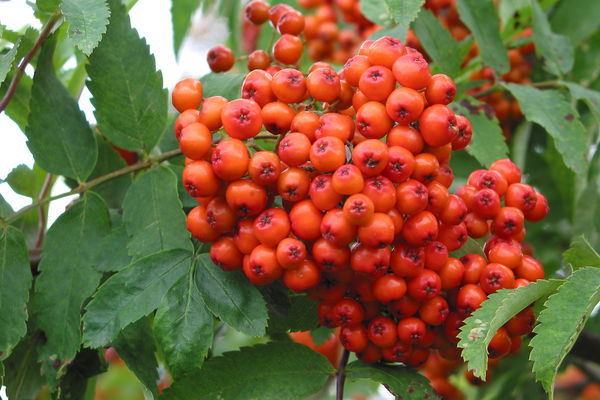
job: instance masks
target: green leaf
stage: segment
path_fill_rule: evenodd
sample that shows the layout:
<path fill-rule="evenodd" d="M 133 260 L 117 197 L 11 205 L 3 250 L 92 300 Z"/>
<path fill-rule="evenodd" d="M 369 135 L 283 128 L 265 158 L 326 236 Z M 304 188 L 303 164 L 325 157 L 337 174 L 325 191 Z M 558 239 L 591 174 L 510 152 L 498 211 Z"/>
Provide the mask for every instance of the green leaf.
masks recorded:
<path fill-rule="evenodd" d="M 494 114 L 493 109 L 487 104 L 476 100 L 470 97 L 466 97 L 457 104 L 450 105 L 456 112 L 465 116 L 469 119 L 472 125 L 473 134 L 471 142 L 467 148 L 467 152 L 477 159 L 483 166 L 488 167 L 495 161 L 508 156 L 509 151 L 497 119 Z"/>
<path fill-rule="evenodd" d="M 425 50 L 440 71 L 452 77 L 457 77 L 462 62 L 462 58 L 460 52 L 460 47 L 457 41 L 453 39 L 449 32 L 429 10 L 423 9 L 419 14 L 413 25 L 414 30 Z"/>
<path fill-rule="evenodd" d="M 44 378 L 40 373 L 40 366 L 37 360 L 37 354 L 36 349 L 38 343 L 31 337 L 25 337 L 15 348 L 11 356 L 4 362 L 6 370 L 4 377 L 4 384 L 6 387 L 6 394 L 9 399 L 30 400 L 35 400 L 44 382 Z"/>
<path fill-rule="evenodd" d="M 318 320 L 316 311 L 317 303 L 310 299 L 305 294 L 294 294 L 289 297 L 290 305 L 282 310 L 277 309 L 274 307 L 270 307 L 269 320 L 268 327 L 270 332 L 304 331 L 313 329 L 318 326 Z"/>
<path fill-rule="evenodd" d="M 526 286 L 511 290 L 503 289 L 491 294 L 473 314 L 464 321 L 464 325 L 460 329 L 458 347 L 462 348 L 462 357 L 467 363 L 467 368 L 473 371 L 475 376 L 485 380 L 488 363 L 487 347 L 497 330 L 505 324 L 508 320 L 535 301 L 555 291 L 564 282 L 559 280 L 539 280 Z"/>
<path fill-rule="evenodd" d="M 105 0 L 61 0 L 61 9 L 64 16 L 69 25 L 69 36 L 77 47 L 85 54 L 89 56 L 100 41 L 102 36 L 106 31 L 108 20 L 110 13 Z"/>
<path fill-rule="evenodd" d="M 557 33 L 563 35 L 568 36 L 575 45 L 597 31 L 600 26 L 600 19 L 596 17 L 600 14 L 600 2 L 583 0 L 562 0 L 556 7 L 552 14 L 551 23 L 552 29 Z"/>
<path fill-rule="evenodd" d="M 474 36 L 477 42 L 479 51 L 482 59 L 485 64 L 493 68 L 499 74 L 504 74 L 510 70 L 510 66 L 506 49 L 503 44 L 500 36 L 499 19 L 494 4 L 492 0 L 457 0 L 457 8 L 462 22 L 467 26 Z"/>
<path fill-rule="evenodd" d="M 499 3 L 499 7 L 498 11 L 501 22 L 501 26 L 504 28 L 510 20 L 513 15 L 518 11 L 528 6 L 529 4 L 529 0 L 501 0 Z"/>
<path fill-rule="evenodd" d="M 72 363 L 68 365 L 65 375 L 61 377 L 60 383 L 58 389 L 58 399 L 63 400 L 74 400 L 85 399 L 85 393 L 90 383 L 90 378 L 107 371 L 107 364 L 100 351 L 83 348 L 78 353 Z"/>
<path fill-rule="evenodd" d="M 566 262 L 572 265 L 573 269 L 577 269 L 585 267 L 600 267 L 600 257 L 583 235 L 579 237 L 575 238 L 571 244 L 570 248 L 563 253 L 563 257 Z"/>
<path fill-rule="evenodd" d="M 326 382 L 329 376 L 335 372 L 325 357 L 300 344 L 289 342 L 272 342 L 249 347 L 245 347 L 238 351 L 226 353 L 219 357 L 212 358 L 206 361 L 202 369 L 175 383 L 165 393 L 164 400 L 192 400 L 196 399 L 209 400 L 213 399 L 226 400 L 289 400 L 304 399 L 318 391 Z"/>
<path fill-rule="evenodd" d="M 373 364 L 367 364 L 360 361 L 354 361 L 347 366 L 345 370 L 348 379 L 353 380 L 366 379 L 383 384 L 397 399 L 416 400 L 439 398 L 425 377 L 421 375 L 414 369 L 403 366 L 392 366 Z"/>
<path fill-rule="evenodd" d="M 552 73 L 559 76 L 570 71 L 572 69 L 574 61 L 574 50 L 569 38 L 565 36 L 553 33 L 545 14 L 537 2 L 531 0 L 533 13 L 533 38 L 537 54 L 544 57 L 548 70 Z"/>
<path fill-rule="evenodd" d="M 171 12 L 173 28 L 173 41 L 175 54 L 177 55 L 189 28 L 193 14 L 203 1 L 204 0 L 176 0 L 171 2 Z"/>
<path fill-rule="evenodd" d="M 3 54 L 0 54 L 0 84 L 3 83 L 8 73 L 11 69 L 16 54 L 19 47 L 19 42 L 17 42 L 9 51 Z"/>
<path fill-rule="evenodd" d="M 576 173 L 581 173 L 585 171 L 587 166 L 586 156 L 587 150 L 587 134 L 579 119 L 579 115 L 567 98 L 567 93 L 563 90 L 558 89 L 548 90 L 542 90 L 527 86 L 508 83 L 504 85 L 519 102 L 522 111 L 527 119 L 540 125 L 552 136 L 557 149 L 561 154 L 566 165 Z"/>
<path fill-rule="evenodd" d="M 241 93 L 241 85 L 245 77 L 245 74 L 230 73 L 229 72 L 221 73 L 213 73 L 211 72 L 201 77 L 200 80 L 203 85 L 203 93 L 205 98 L 215 96 L 222 96 L 230 100 L 232 100 L 240 97 Z"/>
<path fill-rule="evenodd" d="M 157 361 L 155 355 L 156 350 L 151 329 L 147 318 L 144 318 L 124 328 L 118 335 L 112 344 L 129 369 L 133 372 L 144 386 L 145 399 L 149 399 L 158 398 L 157 383 L 159 376 L 157 371 L 158 367 Z"/>
<path fill-rule="evenodd" d="M 197 200 L 191 196 L 183 184 L 182 174 L 184 169 L 183 165 L 171 164 L 167 166 L 170 170 L 174 172 L 177 177 L 177 189 L 179 198 L 184 208 L 195 208 L 198 204 Z"/>
<path fill-rule="evenodd" d="M 378 38 L 385 36 L 392 36 L 401 39 L 402 41 L 406 38 L 411 22 L 415 20 L 420 11 L 423 4 L 424 4 L 424 0 L 407 0 L 403 1 L 385 0 L 385 4 L 388 10 L 388 13 L 396 24 L 396 26 L 392 28 L 384 28 L 377 31 L 371 38 L 375 36 Z"/>
<path fill-rule="evenodd" d="M 42 187 L 47 174 L 46 171 L 42 170 L 38 165 L 34 165 L 33 170 L 23 164 L 20 164 L 11 171 L 5 180 L 11 187 L 18 194 L 32 198 L 37 198 Z"/>
<path fill-rule="evenodd" d="M 163 87 L 162 73 L 156 71 L 155 61 L 144 39 L 140 38 L 136 30 L 131 27 L 129 17 L 119 0 L 108 0 L 110 7 L 110 23 L 100 43 L 92 53 L 87 69 L 90 79 L 87 84 L 93 96 L 92 103 L 95 107 L 95 114 L 100 132 L 116 145 L 127 150 L 149 152 L 158 142 L 166 124 L 167 112 L 167 92 Z"/>
<path fill-rule="evenodd" d="M 89 178 L 92 179 L 102 176 L 126 166 L 125 162 L 119 155 L 117 151 L 110 146 L 102 137 L 97 138 L 98 152 L 98 161 Z M 109 207 L 117 209 L 121 207 L 127 189 L 131 186 L 132 180 L 131 175 L 123 175 L 117 178 L 109 180 L 93 188 L 106 202 Z"/>
<path fill-rule="evenodd" d="M 451 252 L 451 256 L 455 258 L 460 258 L 468 254 L 476 254 L 485 257 L 485 254 L 483 249 L 482 240 L 479 240 L 469 237 L 463 246 L 457 250 Z"/>
<path fill-rule="evenodd" d="M 32 301 L 31 310 L 36 327 L 44 332 L 47 340 L 40 348 L 40 360 L 46 360 L 51 358 L 66 362 L 74 358 L 81 343 L 80 315 L 83 302 L 95 291 L 100 279 L 100 274 L 95 271 L 93 265 L 97 250 L 97 244 L 109 231 L 109 218 L 106 206 L 101 198 L 92 192 L 88 192 L 85 196 L 60 216 L 47 232 L 43 247 L 42 257 L 38 268 L 40 273 L 35 282 L 35 290 Z"/>
<path fill-rule="evenodd" d="M 247 278 L 238 272 L 225 272 L 213 264 L 208 254 L 204 253 L 197 257 L 196 283 L 204 301 L 209 310 L 224 322 L 239 331 L 254 336 L 264 336 L 267 323 L 267 314 L 266 305 L 260 293 L 253 284 L 249 282 Z"/>
<path fill-rule="evenodd" d="M 391 24 L 392 20 L 392 16 L 390 14 L 389 4 L 387 0 L 383 1 L 379 0 L 360 0 L 360 10 L 363 15 L 369 20 L 374 23 L 378 25 L 386 26 Z"/>
<path fill-rule="evenodd" d="M 94 135 L 76 101 L 70 95 L 67 90 L 57 78 L 52 61 L 56 40 L 52 35 L 44 44 L 40 53 L 32 87 L 29 119 L 26 133 L 28 140 L 27 144 L 35 159 L 44 170 L 59 175 L 63 175 L 83 182 L 91 174 L 97 159 L 97 150 Z"/>
<path fill-rule="evenodd" d="M 600 268 L 583 268 L 574 272 L 566 282 L 544 304 L 545 308 L 538 317 L 538 323 L 534 330 L 535 335 L 530 344 L 531 349 L 530 358 L 533 362 L 533 371 L 537 379 L 548 393 L 552 396 L 555 378 L 558 368 L 573 345 L 593 309 L 600 300 Z"/>
<path fill-rule="evenodd" d="M 191 253 L 183 250 L 175 249 L 159 252 L 138 260 L 121 270 L 103 283 L 86 307 L 86 312 L 83 318 L 83 335 L 85 344 L 94 348 L 107 345 L 117 334 L 123 328 L 155 310 L 166 293 L 185 273 L 188 269 L 191 261 Z"/>
<path fill-rule="evenodd" d="M 176 380 L 201 366 L 213 342 L 213 316 L 206 307 L 194 279 L 194 270 L 193 265 L 186 275 L 175 284 L 166 294 L 158 308 L 154 321 L 154 332 L 158 342 L 163 351 L 168 368 Z"/>
<path fill-rule="evenodd" d="M 4 111 L 19 127 L 24 132 L 25 132 L 30 111 L 30 103 L 32 84 L 33 80 L 27 75 L 23 75 L 19 84 L 16 88 L 14 95 Z M 0 96 L 4 97 L 14 74 L 11 72 L 6 80 L 0 87 Z"/>
<path fill-rule="evenodd" d="M 575 99 L 584 101 L 592 112 L 597 120 L 600 121 L 600 92 L 587 88 L 575 83 L 569 82 L 565 82 L 565 84 L 569 90 L 571 94 Z"/>
<path fill-rule="evenodd" d="M 127 232 L 123 224 L 120 224 L 112 227 L 110 234 L 106 235 L 98 244 L 98 251 L 95 263 L 95 269 L 100 272 L 115 272 L 119 271 L 131 263 L 132 259 L 128 254 L 126 244 L 129 239 Z"/>
<path fill-rule="evenodd" d="M 177 193 L 177 179 L 173 172 L 166 167 L 160 166 L 143 174 L 136 179 L 127 192 L 123 201 L 124 223 L 128 233 L 131 238 L 128 244 L 129 254 L 136 259 L 163 250 L 178 248 L 192 250 L 190 235 L 186 228 L 186 217 L 182 210 L 182 205 Z"/>
<path fill-rule="evenodd" d="M 32 278 L 27 249 L 24 238 L 21 232 L 10 226 L 5 226 L 0 233 L 0 360 L 5 359 L 10 354 L 12 349 L 27 332 L 27 305 Z"/>

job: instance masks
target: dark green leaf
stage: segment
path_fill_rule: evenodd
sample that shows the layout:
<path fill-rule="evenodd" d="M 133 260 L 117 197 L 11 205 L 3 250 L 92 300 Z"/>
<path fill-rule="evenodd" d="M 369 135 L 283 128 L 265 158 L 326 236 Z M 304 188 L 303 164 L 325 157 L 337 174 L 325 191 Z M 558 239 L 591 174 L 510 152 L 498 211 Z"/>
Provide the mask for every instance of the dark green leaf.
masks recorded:
<path fill-rule="evenodd" d="M 533 371 L 537 379 L 548 393 L 552 396 L 556 374 L 561 363 L 573 345 L 593 309 L 600 300 L 600 268 L 583 268 L 574 272 L 566 282 L 544 304 L 545 308 L 538 317 L 538 323 L 534 329 L 535 336 L 530 343 L 531 350 L 530 359 L 534 362 Z"/>
<path fill-rule="evenodd" d="M 5 367 L 4 385 L 6 386 L 6 394 L 9 399 L 30 400 L 35 400 L 44 382 L 44 378 L 40 373 L 40 366 L 37 360 L 37 354 L 36 350 L 37 344 L 31 337 L 25 337 L 15 348 L 12 354 L 8 359 L 4 361 Z"/>
<path fill-rule="evenodd" d="M 194 13 L 203 1 L 204 0 L 174 0 L 171 4 L 171 12 L 173 28 L 173 38 L 175 55 L 177 55 L 182 43 L 191 23 L 191 19 Z"/>
<path fill-rule="evenodd" d="M 566 262 L 572 265 L 575 270 L 583 267 L 600 267 L 600 256 L 592 247 L 585 237 L 579 236 L 572 241 L 570 248 L 563 253 L 563 257 Z"/>
<path fill-rule="evenodd" d="M 318 326 L 317 328 L 310 330 L 310 334 L 314 341 L 315 345 L 319 346 L 323 344 L 324 342 L 330 338 L 332 334 L 335 335 L 335 333 L 333 329 L 327 328 L 323 326 Z"/>
<path fill-rule="evenodd" d="M 27 144 L 37 162 L 46 171 L 59 175 L 63 175 L 79 181 L 84 181 L 92 171 L 97 159 L 97 150 L 94 136 L 83 114 L 75 101 L 56 76 L 52 61 L 56 40 L 52 37 L 45 42 L 40 53 L 37 67 L 35 72 L 30 105 L 31 109 L 26 133 L 28 140 Z"/>
<path fill-rule="evenodd" d="M 459 45 L 452 37 L 449 32 L 429 10 L 423 9 L 419 14 L 413 25 L 414 30 L 425 50 L 440 71 L 452 77 L 456 77 L 460 69 L 462 61 Z"/>
<path fill-rule="evenodd" d="M 536 52 L 545 58 L 546 65 L 549 71 L 556 75 L 561 75 L 568 72 L 572 69 L 574 61 L 574 50 L 569 38 L 565 36 L 553 33 L 545 14 L 537 2 L 532 0 L 533 18 L 533 39 L 535 44 Z"/>
<path fill-rule="evenodd" d="M 95 265 L 95 269 L 100 272 L 115 272 L 122 269 L 131 263 L 131 258 L 128 253 L 126 244 L 129 239 L 127 232 L 123 224 L 113 225 L 110 234 L 106 235 L 98 244 L 98 250 Z"/>
<path fill-rule="evenodd" d="M 493 109 L 487 104 L 476 100 L 470 97 L 466 97 L 457 104 L 452 104 L 451 107 L 457 112 L 467 117 L 470 121 L 472 125 L 473 134 L 471 142 L 467 149 L 468 153 L 477 159 L 483 166 L 488 167 L 493 162 L 499 159 L 506 158 L 509 151 L 497 119 L 494 114 Z"/>
<path fill-rule="evenodd" d="M 270 332 L 303 331 L 310 330 L 318 326 L 318 320 L 316 310 L 317 304 L 307 296 L 298 294 L 289 297 L 290 305 L 283 310 L 280 310 L 270 307 L 269 320 L 268 327 Z"/>
<path fill-rule="evenodd" d="M 561 154 L 566 165 L 576 173 L 581 173 L 585 171 L 587 163 L 586 159 L 587 147 L 587 134 L 579 119 L 579 115 L 567 98 L 565 90 L 542 90 L 527 86 L 508 83 L 506 87 L 517 99 L 525 117 L 529 120 L 542 126 L 553 138 L 557 149 Z"/>
<path fill-rule="evenodd" d="M 32 198 L 37 198 L 42 187 L 47 173 L 35 164 L 32 170 L 24 164 L 20 164 L 11 171 L 5 180 L 15 192 L 21 195 Z"/>
<path fill-rule="evenodd" d="M 40 359 L 46 360 L 51 358 L 65 362 L 73 359 L 81 344 L 80 314 L 83 303 L 95 290 L 100 280 L 100 274 L 95 271 L 93 265 L 97 250 L 97 244 L 109 231 L 109 218 L 105 203 L 100 197 L 92 192 L 88 192 L 85 196 L 60 216 L 48 231 L 44 242 L 42 256 L 38 269 L 40 273 L 36 280 L 31 310 L 36 327 L 44 332 L 47 340 L 40 348 Z"/>
<path fill-rule="evenodd" d="M 104 139 L 99 137 L 97 140 L 98 148 L 98 161 L 90 176 L 90 180 L 122 168 L 126 166 L 125 162 L 119 155 L 117 151 L 110 146 Z M 99 185 L 94 187 L 95 191 L 104 198 L 109 208 L 120 208 L 124 197 L 127 190 L 132 183 L 132 179 L 130 175 L 123 175 L 118 178 L 107 181 Z"/>
<path fill-rule="evenodd" d="M 600 92 L 586 88 L 578 84 L 570 82 L 566 82 L 565 84 L 570 91 L 572 97 L 578 100 L 583 100 L 594 114 L 597 120 L 600 121 Z"/>
<path fill-rule="evenodd" d="M 52 13 L 58 10 L 60 0 L 36 0 L 35 5 L 38 10 L 43 12 L 46 13 Z"/>
<path fill-rule="evenodd" d="M 30 103 L 32 84 L 33 80 L 27 75 L 23 75 L 20 82 L 15 91 L 15 93 L 4 111 L 8 117 L 10 117 L 24 133 L 27 125 L 30 109 Z M 13 76 L 13 73 L 9 73 L 8 77 L 0 87 L 0 96 L 4 96 L 8 88 L 10 82 Z"/>
<path fill-rule="evenodd" d="M 83 348 L 78 353 L 72 363 L 68 365 L 66 373 L 61 379 L 58 389 L 58 400 L 76 400 L 85 399 L 84 395 L 90 384 L 90 378 L 100 374 L 107 370 L 107 364 L 100 351 Z"/>
<path fill-rule="evenodd" d="M 367 364 L 360 361 L 355 361 L 346 366 L 346 372 L 347 378 L 353 380 L 362 379 L 366 379 L 383 384 L 398 399 L 414 400 L 431 399 L 439 398 L 430 385 L 428 380 L 413 369 L 403 366 L 391 366 L 372 364 Z"/>
<path fill-rule="evenodd" d="M 190 235 L 186 228 L 186 219 L 182 209 L 182 205 L 177 194 L 177 178 L 167 167 L 161 166 L 146 172 L 137 178 L 126 193 L 123 205 L 125 226 L 131 239 L 128 245 L 130 255 L 136 259 L 163 250 L 178 248 L 192 250 Z"/>
<path fill-rule="evenodd" d="M 158 398 L 157 387 L 157 382 L 159 378 L 157 370 L 158 366 L 155 354 L 156 350 L 151 329 L 147 318 L 144 318 L 126 327 L 121 331 L 112 344 L 129 369 L 136 375 L 144 387 L 145 398 Z"/>
<path fill-rule="evenodd" d="M 463 246 L 457 250 L 451 252 L 451 256 L 456 258 L 460 258 L 467 254 L 475 254 L 480 255 L 486 257 L 483 249 L 482 240 L 479 240 L 469 237 Z"/>
<path fill-rule="evenodd" d="M 11 69 L 17 52 L 19 42 L 17 42 L 9 51 L 3 54 L 0 54 L 0 84 L 3 83 L 8 73 Z"/>
<path fill-rule="evenodd" d="M 157 340 L 164 353 L 167 366 L 176 380 L 201 366 L 213 342 L 213 317 L 206 307 L 194 279 L 195 270 L 191 268 L 186 275 L 175 284 L 167 293 L 158 308 L 154 321 L 154 332 Z"/>
<path fill-rule="evenodd" d="M 584 0 L 563 0 L 557 6 L 550 21 L 552 28 L 555 32 L 569 37 L 574 44 L 579 42 L 595 32 L 600 26 L 600 18 L 597 17 L 600 15 L 600 2 Z"/>
<path fill-rule="evenodd" d="M 0 218 L 5 218 L 10 215 L 14 213 L 14 211 L 8 202 L 0 195 Z"/>
<path fill-rule="evenodd" d="M 203 85 L 203 91 L 204 97 L 222 96 L 230 100 L 232 100 L 240 97 L 241 91 L 241 85 L 245 77 L 245 74 L 230 73 L 211 73 L 207 74 L 200 78 Z"/>
<path fill-rule="evenodd" d="M 119 0 L 109 0 L 110 10 L 110 23 L 101 41 L 92 54 L 87 69 L 91 80 L 87 84 L 93 96 L 92 103 L 95 107 L 95 114 L 100 132 L 116 145 L 127 150 L 149 152 L 158 142 L 166 124 L 167 110 L 167 92 L 163 87 L 162 73 L 156 71 L 155 61 L 144 39 L 140 38 L 136 30 L 131 28 L 129 17 Z"/>
<path fill-rule="evenodd" d="M 32 278 L 27 249 L 22 233 L 11 226 L 7 226 L 0 231 L 0 360 L 5 359 L 10 354 L 12 349 L 27 332 L 27 305 Z"/>
<path fill-rule="evenodd" d="M 477 42 L 479 51 L 482 59 L 485 64 L 495 69 L 497 73 L 502 74 L 508 72 L 510 68 L 507 51 L 503 44 L 500 36 L 499 19 L 494 4 L 492 0 L 457 0 L 457 7 L 462 22 L 467 26 L 474 36 Z"/>
<path fill-rule="evenodd" d="M 190 208 L 197 207 L 198 203 L 195 198 L 191 196 L 183 184 L 182 174 L 183 172 L 184 166 L 175 164 L 171 164 L 167 167 L 174 172 L 177 177 L 177 189 L 180 201 L 181 201 L 184 208 Z"/>
<path fill-rule="evenodd" d="M 303 345 L 290 342 L 271 342 L 271 343 L 245 347 L 239 351 L 226 353 L 221 356 L 207 360 L 202 369 L 175 383 L 165 393 L 164 400 L 193 400 L 197 399 L 208 400 L 214 399 L 225 400 L 298 400 L 306 398 L 320 389 L 334 371 L 327 359 Z"/>
<path fill-rule="evenodd" d="M 105 0 L 61 0 L 61 9 L 64 16 L 69 25 L 69 36 L 77 47 L 86 55 L 90 55 L 93 50 L 100 41 L 102 36 L 106 31 L 108 20 L 110 13 Z"/>
<path fill-rule="evenodd" d="M 555 291 L 564 282 L 559 280 L 540 280 L 529 285 L 515 289 L 503 289 L 491 294 L 473 314 L 465 320 L 465 324 L 460 329 L 458 347 L 462 348 L 462 357 L 467 363 L 467 368 L 474 371 L 474 375 L 485 380 L 488 364 L 487 347 L 497 330 L 515 315 L 535 301 Z"/>
<path fill-rule="evenodd" d="M 106 345 L 115 337 L 120 330 L 155 310 L 166 293 L 185 273 L 188 269 L 191 261 L 191 253 L 184 250 L 173 249 L 160 252 L 138 260 L 128 266 L 109 278 L 99 289 L 86 307 L 86 312 L 83 318 L 83 335 L 85 344 L 94 348 Z"/>
<path fill-rule="evenodd" d="M 260 293 L 254 285 L 250 283 L 246 277 L 237 272 L 225 272 L 213 264 L 208 254 L 201 254 L 196 259 L 197 265 L 196 282 L 205 304 L 213 314 L 238 331 L 254 336 L 264 336 L 267 323 L 267 314 L 266 305 Z"/>

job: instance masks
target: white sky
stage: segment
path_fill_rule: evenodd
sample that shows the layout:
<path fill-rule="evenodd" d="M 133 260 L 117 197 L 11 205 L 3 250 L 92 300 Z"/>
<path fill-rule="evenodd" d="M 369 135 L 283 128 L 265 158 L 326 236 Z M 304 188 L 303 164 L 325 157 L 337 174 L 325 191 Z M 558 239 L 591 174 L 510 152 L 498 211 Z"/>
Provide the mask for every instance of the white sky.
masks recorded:
<path fill-rule="evenodd" d="M 162 71 L 165 88 L 172 88 L 178 80 L 185 76 L 198 77 L 209 71 L 205 59 L 205 53 L 213 45 L 226 36 L 225 26 L 214 21 L 198 23 L 200 27 L 210 26 L 210 32 L 200 28 L 194 30 L 197 37 L 193 40 L 187 39 L 184 44 L 181 58 L 179 64 L 175 59 L 172 41 L 172 29 L 170 9 L 171 0 L 139 0 L 130 13 L 132 24 L 147 41 L 156 60 L 157 68 Z M 6 177 L 15 166 L 22 164 L 32 167 L 34 161 L 26 145 L 26 138 L 15 123 L 4 114 L 0 112 L 0 179 Z M 27 24 L 39 28 L 40 24 L 34 17 L 32 8 L 23 0 L 0 1 L 0 23 L 13 30 L 18 30 Z M 11 204 L 14 209 L 18 209 L 30 203 L 30 199 L 14 193 L 7 183 L 1 183 L 0 194 Z M 51 203 L 49 214 L 51 224 L 63 211 L 73 198 L 64 198 Z M 90 92 L 85 88 L 79 103 L 89 122 L 94 124 L 93 108 L 90 102 Z M 52 194 L 56 195 L 68 190 L 64 182 L 60 181 L 53 186 Z"/>

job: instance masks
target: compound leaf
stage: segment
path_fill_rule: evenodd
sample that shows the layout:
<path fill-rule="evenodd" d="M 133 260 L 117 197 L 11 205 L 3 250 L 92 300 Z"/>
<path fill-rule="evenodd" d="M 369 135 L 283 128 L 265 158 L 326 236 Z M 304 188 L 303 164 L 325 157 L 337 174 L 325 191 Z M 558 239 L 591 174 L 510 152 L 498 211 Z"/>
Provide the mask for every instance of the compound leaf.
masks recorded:
<path fill-rule="evenodd" d="M 536 52 L 545 58 L 547 68 L 555 75 L 561 75 L 568 72 L 572 69 L 574 61 L 574 50 L 569 38 L 565 36 L 553 33 L 545 14 L 541 8 L 537 1 L 532 1 L 533 17 L 533 39 L 535 44 Z"/>

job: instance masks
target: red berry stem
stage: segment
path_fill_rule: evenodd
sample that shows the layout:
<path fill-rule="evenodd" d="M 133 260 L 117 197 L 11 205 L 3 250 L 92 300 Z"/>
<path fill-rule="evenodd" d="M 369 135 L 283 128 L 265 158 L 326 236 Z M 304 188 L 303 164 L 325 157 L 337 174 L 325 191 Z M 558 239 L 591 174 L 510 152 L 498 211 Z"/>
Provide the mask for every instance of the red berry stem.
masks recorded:
<path fill-rule="evenodd" d="M 343 400 L 343 396 L 344 386 L 346 376 L 345 372 L 345 368 L 349 358 L 349 350 L 344 349 L 339 363 L 336 375 L 336 400 Z"/>

